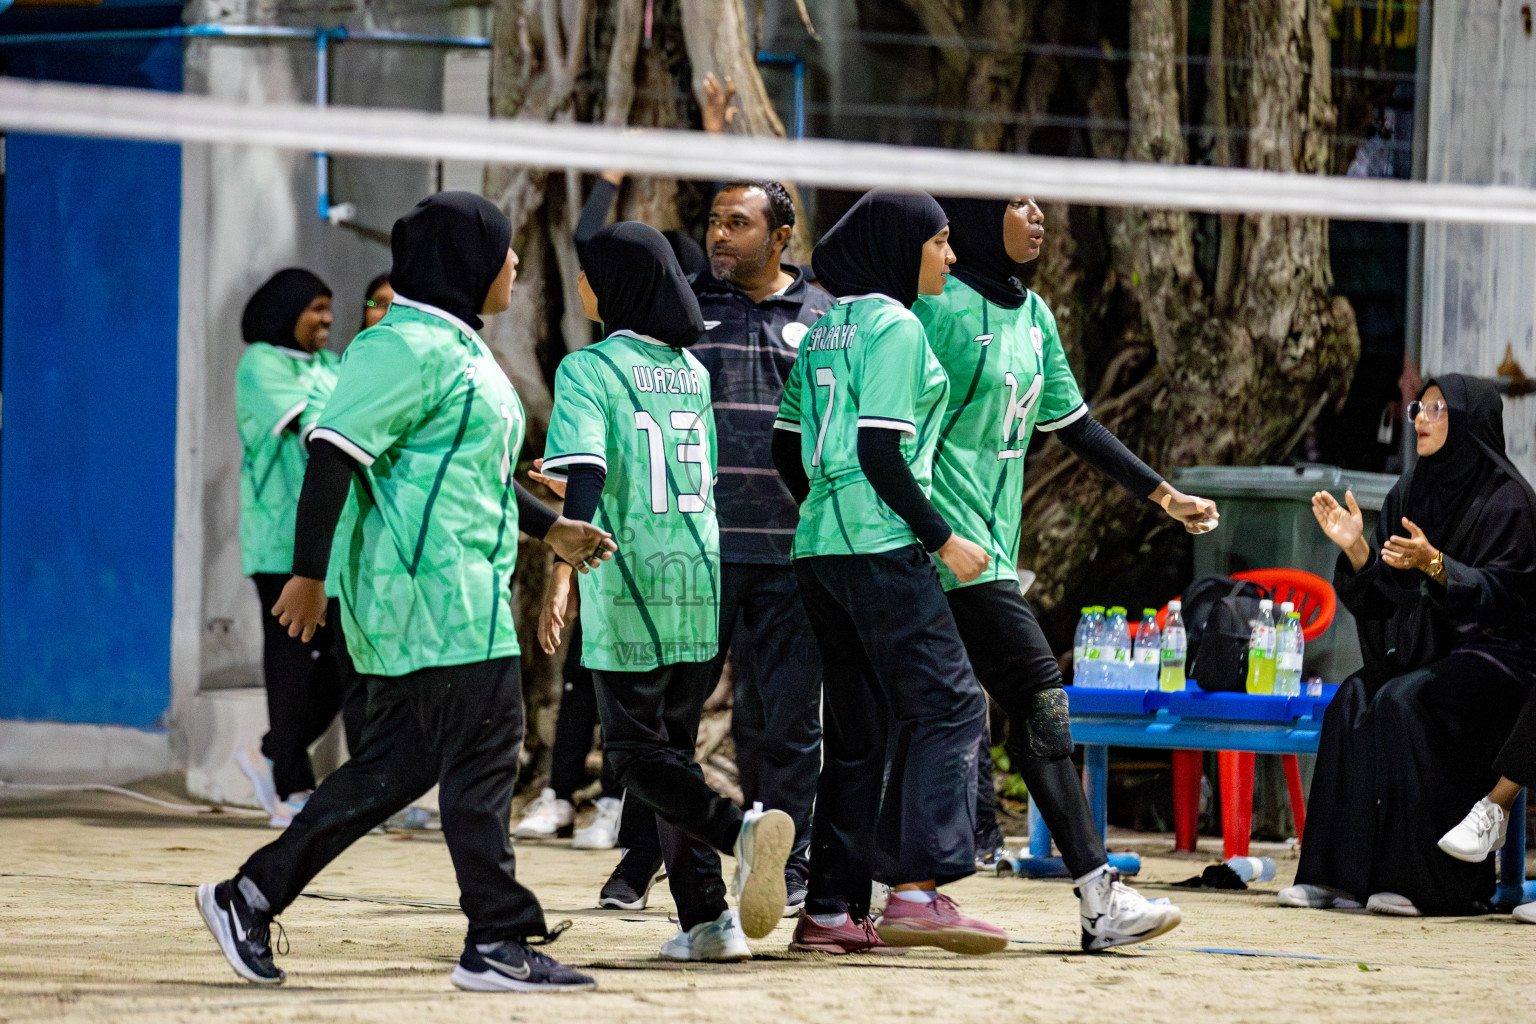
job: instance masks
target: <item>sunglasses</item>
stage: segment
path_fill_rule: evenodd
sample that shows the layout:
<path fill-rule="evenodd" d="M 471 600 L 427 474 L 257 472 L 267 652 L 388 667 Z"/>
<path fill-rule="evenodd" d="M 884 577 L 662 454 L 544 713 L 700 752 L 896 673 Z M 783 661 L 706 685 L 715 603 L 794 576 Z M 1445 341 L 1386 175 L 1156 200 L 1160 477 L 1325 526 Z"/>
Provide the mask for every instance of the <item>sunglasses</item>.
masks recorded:
<path fill-rule="evenodd" d="M 1433 423 L 1438 422 L 1445 418 L 1447 407 L 1443 400 L 1436 400 L 1428 403 L 1418 400 L 1409 403 L 1405 410 L 1407 417 L 1410 421 L 1417 420 L 1421 414 L 1427 422 Z"/>

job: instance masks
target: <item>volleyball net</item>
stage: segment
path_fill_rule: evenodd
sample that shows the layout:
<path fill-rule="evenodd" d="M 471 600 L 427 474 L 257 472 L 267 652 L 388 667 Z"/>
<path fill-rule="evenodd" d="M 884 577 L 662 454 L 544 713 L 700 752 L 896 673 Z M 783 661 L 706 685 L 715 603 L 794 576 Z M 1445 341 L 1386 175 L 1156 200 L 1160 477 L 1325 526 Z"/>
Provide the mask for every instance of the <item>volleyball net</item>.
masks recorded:
<path fill-rule="evenodd" d="M 1536 189 L 1273 172 L 1229 168 L 1011 154 L 818 139 L 708 135 L 694 131 L 620 129 L 601 125 L 483 117 L 392 109 L 244 103 L 199 95 L 0 78 L 0 130 L 180 143 L 219 143 L 381 158 L 466 161 L 594 172 L 617 168 L 633 174 L 696 180 L 778 178 L 805 186 L 843 189 L 910 188 L 938 194 L 1004 197 L 1018 195 L 1081 205 L 1127 206 L 1226 213 L 1267 213 L 1355 220 L 1536 225 Z"/>

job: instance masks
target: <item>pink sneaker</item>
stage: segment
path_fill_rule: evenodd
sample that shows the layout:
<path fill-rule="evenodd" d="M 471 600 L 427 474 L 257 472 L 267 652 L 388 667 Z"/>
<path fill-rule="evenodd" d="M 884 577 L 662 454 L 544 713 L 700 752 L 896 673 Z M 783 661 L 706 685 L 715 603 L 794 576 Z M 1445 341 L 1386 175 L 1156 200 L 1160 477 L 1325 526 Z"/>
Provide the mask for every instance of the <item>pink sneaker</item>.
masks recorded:
<path fill-rule="evenodd" d="M 959 954 L 978 955 L 1000 952 L 1007 948 L 1008 938 L 1003 930 L 985 922 L 963 915 L 952 899 L 937 893 L 933 901 L 924 903 L 905 900 L 893 892 L 876 926 L 880 938 L 889 946 L 936 946 Z"/>
<path fill-rule="evenodd" d="M 793 952 L 816 952 L 840 955 L 852 953 L 903 954 L 907 950 L 890 946 L 883 941 L 870 920 L 855 922 L 850 918 L 836 926 L 825 926 L 814 921 L 810 915 L 801 912 L 789 949 Z"/>

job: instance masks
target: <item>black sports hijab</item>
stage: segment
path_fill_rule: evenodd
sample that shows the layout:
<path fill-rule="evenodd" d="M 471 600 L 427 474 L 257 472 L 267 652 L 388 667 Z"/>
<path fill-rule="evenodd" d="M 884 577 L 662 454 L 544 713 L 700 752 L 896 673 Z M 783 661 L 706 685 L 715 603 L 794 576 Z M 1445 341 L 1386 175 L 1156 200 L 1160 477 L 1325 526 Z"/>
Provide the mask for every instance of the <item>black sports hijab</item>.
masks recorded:
<path fill-rule="evenodd" d="M 242 336 L 245 343 L 264 342 L 277 346 L 302 350 L 294 334 L 299 317 L 316 297 L 333 295 L 330 289 L 315 273 L 299 268 L 289 268 L 277 272 L 254 293 L 244 308 L 241 321 Z"/>
<path fill-rule="evenodd" d="M 469 192 L 449 191 L 429 196 L 394 223 L 391 238 L 393 265 L 388 277 L 397 295 L 444 310 L 478 330 L 484 325 L 479 316 L 490 287 L 504 266 L 511 243 L 511 224 L 498 207 L 483 197 Z"/>
<path fill-rule="evenodd" d="M 957 257 L 951 273 L 994 304 L 1016 309 L 1027 300 L 1027 291 L 1017 276 L 1028 266 L 1015 261 L 1008 255 L 1004 241 L 1004 222 L 1010 200 L 941 197 L 938 201 L 948 218 L 951 227 L 950 244 Z"/>
<path fill-rule="evenodd" d="M 837 297 L 875 293 L 885 294 L 910 308 L 917 299 L 923 245 L 947 225 L 947 217 L 937 201 L 922 191 L 874 190 L 865 194 L 823 237 L 813 251 L 812 264 L 819 284 Z"/>
<path fill-rule="evenodd" d="M 640 222 L 624 221 L 605 227 L 594 236 L 583 251 L 582 262 L 588 283 L 596 295 L 605 333 L 626 330 L 645 335 L 677 348 L 690 347 L 706 330 L 695 295 L 685 277 L 672 248 L 661 232 Z"/>

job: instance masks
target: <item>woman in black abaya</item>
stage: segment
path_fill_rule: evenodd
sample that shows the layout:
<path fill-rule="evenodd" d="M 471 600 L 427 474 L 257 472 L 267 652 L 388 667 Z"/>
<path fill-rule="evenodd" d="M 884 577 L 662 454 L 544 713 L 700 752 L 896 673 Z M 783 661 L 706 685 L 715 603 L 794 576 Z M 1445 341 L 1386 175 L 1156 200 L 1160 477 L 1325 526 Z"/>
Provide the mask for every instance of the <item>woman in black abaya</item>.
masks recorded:
<path fill-rule="evenodd" d="M 1404 916 L 1469 914 L 1486 911 L 1494 888 L 1493 864 L 1457 861 L 1441 853 L 1435 843 L 1499 777 L 1493 763 L 1532 685 L 1536 654 L 1536 494 L 1505 456 L 1501 398 L 1490 383 L 1449 374 L 1432 381 L 1411 407 L 1420 458 L 1389 492 L 1373 539 L 1363 539 L 1360 510 L 1350 494 L 1345 508 L 1323 491 L 1313 497 L 1314 513 L 1324 531 L 1343 551 L 1333 580 L 1340 599 L 1357 620 L 1365 667 L 1342 685 L 1326 712 L 1297 883 L 1278 894 L 1281 904 L 1326 909 L 1365 905 L 1374 912 Z"/>

